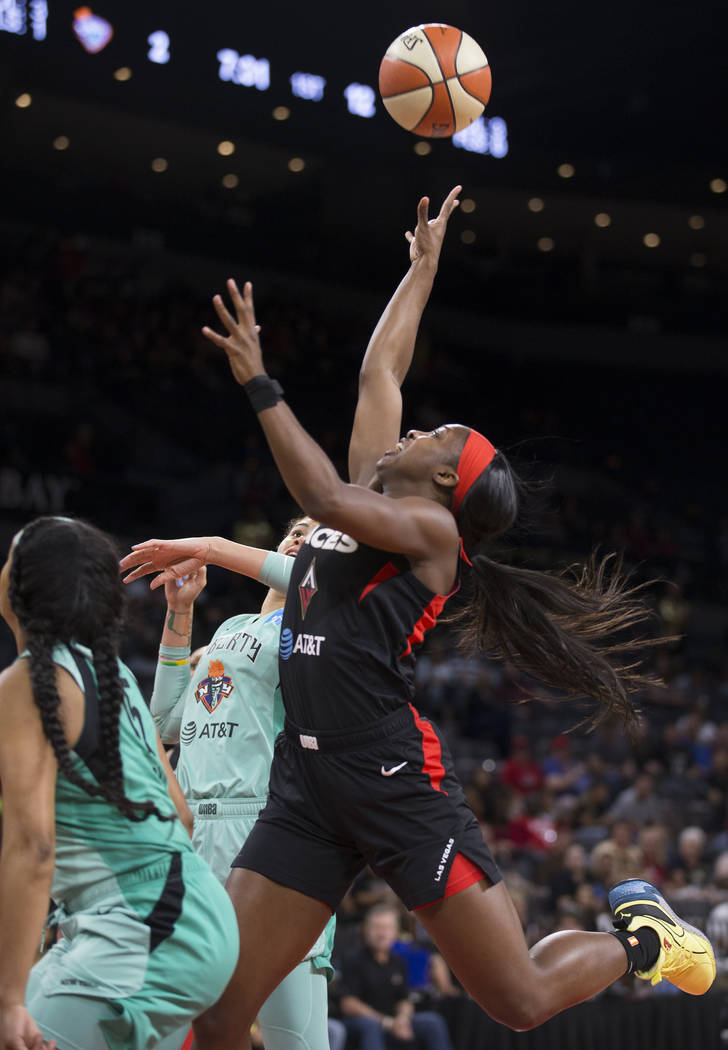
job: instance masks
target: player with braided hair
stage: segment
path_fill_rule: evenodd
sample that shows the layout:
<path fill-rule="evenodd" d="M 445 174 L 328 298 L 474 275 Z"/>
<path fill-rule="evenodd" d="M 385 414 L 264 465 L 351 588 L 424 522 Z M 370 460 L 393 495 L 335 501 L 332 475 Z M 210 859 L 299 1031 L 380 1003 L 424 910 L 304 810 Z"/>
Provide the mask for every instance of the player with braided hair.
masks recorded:
<path fill-rule="evenodd" d="M 0 577 L 0 612 L 15 634 L 20 657 L 0 675 L 0 777 L 3 787 L 4 842 L 0 863 L 0 1049 L 115 1050 L 130 1047 L 179 1050 L 192 1019 L 221 994 L 237 958 L 237 932 L 230 900 L 196 853 L 174 809 L 190 824 L 189 814 L 135 680 L 117 655 L 123 607 L 117 552 L 110 538 L 89 524 L 65 518 L 40 518 L 18 532 Z M 31 969 L 50 896 L 58 903 L 63 938 Z"/>

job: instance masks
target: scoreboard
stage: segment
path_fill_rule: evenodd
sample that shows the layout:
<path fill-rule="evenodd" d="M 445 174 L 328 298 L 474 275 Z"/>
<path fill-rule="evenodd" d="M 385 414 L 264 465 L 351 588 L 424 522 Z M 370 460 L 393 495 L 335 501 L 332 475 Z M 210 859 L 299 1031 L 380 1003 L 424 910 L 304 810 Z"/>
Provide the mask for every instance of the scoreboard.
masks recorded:
<path fill-rule="evenodd" d="M 415 141 L 391 123 L 375 88 L 379 63 L 393 26 L 403 29 L 396 21 L 377 32 L 371 18 L 359 34 L 341 31 L 332 21 L 340 6 L 323 4 L 308 6 L 273 3 L 253 11 L 248 4 L 231 5 L 220 0 L 137 4 L 103 0 L 93 7 L 61 0 L 0 0 L 0 61 L 8 55 L 15 86 L 36 84 L 61 94 L 83 94 L 135 109 L 216 122 L 234 117 L 254 131 L 275 108 L 278 121 L 292 116 L 311 137 L 373 138 L 362 130 L 364 123 L 376 122 L 378 135 L 408 143 Z M 451 147 L 497 159 L 507 156 L 509 128 L 503 116 L 487 114 L 450 139 Z M 321 42 L 322 24 L 339 41 L 336 48 Z"/>

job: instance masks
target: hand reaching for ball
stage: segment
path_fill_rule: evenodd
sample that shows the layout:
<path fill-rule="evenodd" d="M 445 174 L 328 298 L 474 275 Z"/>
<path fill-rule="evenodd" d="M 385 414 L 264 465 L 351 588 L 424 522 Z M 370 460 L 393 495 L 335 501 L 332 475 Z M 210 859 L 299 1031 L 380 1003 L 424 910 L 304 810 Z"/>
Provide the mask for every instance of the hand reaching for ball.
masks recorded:
<path fill-rule="evenodd" d="M 422 257 L 430 257 L 435 264 L 439 257 L 448 221 L 452 213 L 459 205 L 458 195 L 462 190 L 462 186 L 458 185 L 453 188 L 445 199 L 439 213 L 435 219 L 429 219 L 429 197 L 423 197 L 419 203 L 417 213 L 417 224 L 414 234 L 408 230 L 405 235 L 410 245 L 410 257 L 411 263 Z"/>

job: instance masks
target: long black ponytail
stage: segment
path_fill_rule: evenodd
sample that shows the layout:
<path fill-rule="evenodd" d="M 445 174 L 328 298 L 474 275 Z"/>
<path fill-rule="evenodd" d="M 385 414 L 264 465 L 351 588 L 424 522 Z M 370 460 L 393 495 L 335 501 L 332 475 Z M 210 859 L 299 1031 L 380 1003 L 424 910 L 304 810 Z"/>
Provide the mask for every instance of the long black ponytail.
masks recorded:
<path fill-rule="evenodd" d="M 593 554 L 587 564 L 552 573 L 525 569 L 496 561 L 485 552 L 488 543 L 515 524 L 526 487 L 500 451 L 467 491 L 456 517 L 466 555 L 472 566 L 473 595 L 453 620 L 462 626 L 462 645 L 471 652 L 479 648 L 498 658 L 505 658 L 527 674 L 571 698 L 592 698 L 599 706 L 591 721 L 592 728 L 614 714 L 631 730 L 637 726 L 639 715 L 634 696 L 651 681 L 641 670 L 640 651 L 656 643 L 650 638 L 634 638 L 634 628 L 648 620 L 652 613 L 640 594 L 643 585 L 633 586 L 623 570 L 621 558 L 611 554 L 599 559 Z"/>
<path fill-rule="evenodd" d="M 124 695 L 117 660 L 125 596 L 118 569 L 118 553 L 111 538 L 96 528 L 79 520 L 47 517 L 34 520 L 20 532 L 12 553 L 9 586 L 9 602 L 26 637 L 34 701 L 40 712 L 44 732 L 52 747 L 60 770 L 67 779 L 91 796 L 101 796 L 114 805 L 130 820 L 142 821 L 152 814 L 165 821 L 174 818 L 163 815 L 151 801 L 133 801 L 125 795 L 119 739 L 119 718 Z M 60 718 L 60 699 L 56 684 L 56 668 L 51 655 L 56 644 L 72 645 L 75 641 L 92 651 L 99 693 L 99 735 L 104 774 L 96 784 L 80 775 L 75 768 Z"/>

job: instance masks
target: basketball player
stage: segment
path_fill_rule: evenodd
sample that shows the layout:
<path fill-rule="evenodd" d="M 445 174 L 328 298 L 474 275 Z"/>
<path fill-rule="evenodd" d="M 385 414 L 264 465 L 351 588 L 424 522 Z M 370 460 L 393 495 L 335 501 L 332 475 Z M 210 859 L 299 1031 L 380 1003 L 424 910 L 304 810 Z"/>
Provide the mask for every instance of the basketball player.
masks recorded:
<path fill-rule="evenodd" d="M 62 518 L 39 518 L 17 533 L 0 577 L 0 611 L 14 633 L 20 656 L 0 677 L 0 774 L 3 792 L 3 846 L 0 861 L 0 1050 L 36 1050 L 44 1045 L 62 1050 L 127 1050 L 131 1047 L 178 1050 L 194 1016 L 217 999 L 233 971 L 238 951 L 238 935 L 230 899 L 194 850 L 171 801 L 167 779 L 174 780 L 134 677 L 117 656 L 123 599 L 116 551 L 109 537 L 83 522 Z M 51 895 L 59 907 L 62 939 L 31 969 Z"/>
<path fill-rule="evenodd" d="M 292 520 L 275 554 L 220 539 L 197 543 L 203 548 L 196 559 L 192 541 L 149 541 L 135 546 L 135 553 L 122 560 L 122 569 L 143 563 L 128 579 L 143 575 L 149 544 L 169 564 L 183 555 L 183 570 L 165 581 L 167 607 L 151 709 L 162 740 L 168 745 L 181 743 L 176 775 L 194 817 L 193 845 L 224 886 L 233 863 L 266 800 L 274 740 L 283 727 L 283 709 L 279 685 L 278 656 L 282 610 L 295 556 L 314 523 L 306 516 Z M 259 1011 L 258 1019 L 266 1050 L 329 1050 L 327 981 L 334 975 L 330 960 L 336 920 L 331 917 L 322 936 L 268 998 Z M 205 564 L 215 562 L 262 580 L 270 587 L 259 613 L 234 616 L 219 626 L 190 679 L 189 664 L 194 601 L 205 585 Z"/>
<path fill-rule="evenodd" d="M 286 724 L 272 763 L 269 800 L 236 861 L 228 883 L 241 927 L 241 955 L 233 978 L 220 1001 L 194 1024 L 199 1050 L 236 1050 L 260 1003 L 316 936 L 366 862 L 413 909 L 466 990 L 493 1017 L 517 1031 L 533 1028 L 564 1008 L 590 997 L 630 970 L 655 983 L 664 976 L 692 995 L 706 992 L 716 975 L 713 952 L 705 936 L 680 922 L 653 887 L 636 879 L 619 885 L 609 895 L 617 930 L 612 934 L 565 931 L 547 937 L 528 951 L 518 917 L 457 780 L 439 732 L 412 706 L 414 650 L 460 583 L 461 570 L 469 572 L 475 591 L 466 613 L 473 640 L 568 695 L 591 695 L 603 716 L 618 714 L 628 723 L 636 717 L 631 696 L 645 681 L 634 667 L 615 664 L 620 652 L 604 639 L 641 621 L 646 611 L 616 573 L 607 578 L 605 563 L 575 579 L 503 566 L 486 556 L 487 542 L 512 525 L 518 506 L 518 482 L 505 456 L 478 432 L 457 423 L 399 438 L 401 414 L 400 384 L 409 364 L 418 321 L 431 289 L 447 220 L 456 204 L 457 187 L 431 223 L 422 199 L 415 233 L 409 235 L 411 267 L 390 304 L 390 319 L 399 318 L 399 339 L 371 341 L 364 361 L 350 457 L 351 484 L 343 483 L 325 454 L 298 422 L 264 369 L 250 283 L 242 294 L 228 281 L 235 317 L 217 295 L 213 303 L 226 335 L 202 329 L 227 355 L 235 380 L 244 387 L 291 495 L 306 512 L 322 523 L 308 537 L 295 563 L 282 623 L 280 665 Z"/>

